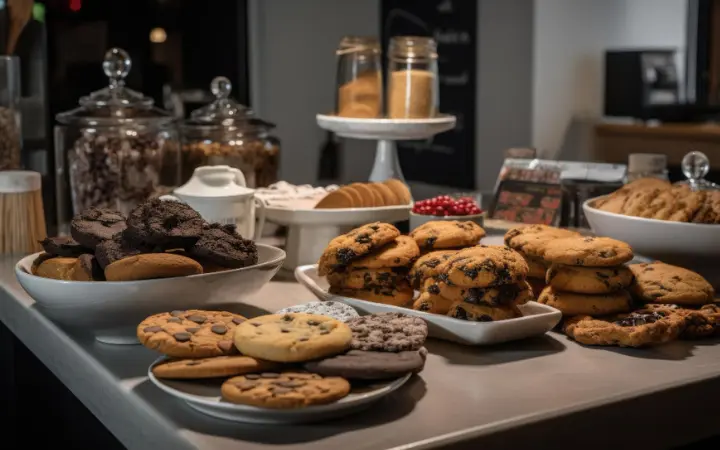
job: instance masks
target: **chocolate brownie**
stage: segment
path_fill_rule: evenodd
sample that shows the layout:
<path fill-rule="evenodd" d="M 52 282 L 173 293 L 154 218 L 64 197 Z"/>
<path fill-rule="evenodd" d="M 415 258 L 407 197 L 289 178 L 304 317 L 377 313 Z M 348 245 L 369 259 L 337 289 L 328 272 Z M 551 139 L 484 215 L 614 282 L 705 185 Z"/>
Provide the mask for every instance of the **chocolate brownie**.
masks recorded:
<path fill-rule="evenodd" d="M 138 206 L 130 212 L 127 222 L 128 230 L 128 235 L 134 241 L 139 241 L 153 245 L 165 250 L 182 248 L 189 249 L 200 239 L 205 223 L 200 214 L 185 203 L 153 199 Z"/>
<path fill-rule="evenodd" d="M 258 259 L 257 249 L 253 241 L 245 239 L 236 231 L 235 225 L 222 225 L 215 223 L 204 226 L 201 237 L 189 251 L 190 255 L 197 258 L 214 263 L 223 267 L 232 268 L 239 268 L 249 266 L 257 263 Z"/>
<path fill-rule="evenodd" d="M 111 239 L 126 228 L 126 222 L 125 218 L 120 212 L 108 209 L 91 207 L 74 217 L 71 222 L 71 237 L 80 244 L 93 250 L 102 242 Z"/>
<path fill-rule="evenodd" d="M 149 253 L 151 248 L 140 244 L 132 242 L 123 233 L 110 240 L 106 240 L 95 248 L 95 256 L 101 268 L 103 269 L 112 263 L 126 257 L 137 255 L 143 253 Z"/>
<path fill-rule="evenodd" d="M 52 256 L 73 257 L 78 257 L 83 254 L 92 253 L 92 250 L 80 244 L 71 237 L 67 236 L 59 236 L 55 237 L 48 237 L 40 241 L 39 241 L 45 252 Z"/>

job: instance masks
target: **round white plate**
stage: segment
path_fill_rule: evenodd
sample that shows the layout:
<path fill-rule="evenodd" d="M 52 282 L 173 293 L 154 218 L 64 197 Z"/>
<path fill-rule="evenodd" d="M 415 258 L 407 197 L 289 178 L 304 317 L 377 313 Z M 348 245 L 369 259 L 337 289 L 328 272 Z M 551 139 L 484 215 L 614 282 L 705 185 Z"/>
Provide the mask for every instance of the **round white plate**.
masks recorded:
<path fill-rule="evenodd" d="M 312 225 L 335 226 L 346 226 L 359 225 L 376 221 L 395 222 L 408 220 L 411 209 L 410 205 L 360 208 L 316 209 L 294 209 L 266 206 L 266 220 L 281 225 Z"/>
<path fill-rule="evenodd" d="M 193 380 L 169 380 L 156 378 L 151 371 L 153 367 L 167 358 L 161 357 L 148 368 L 148 376 L 152 383 L 167 393 L 185 402 L 194 409 L 205 414 L 230 421 L 263 424 L 305 423 L 333 419 L 360 411 L 398 389 L 408 381 L 412 374 L 408 374 L 403 377 L 389 381 L 371 383 L 354 386 L 348 396 L 334 403 L 289 410 L 264 408 L 230 403 L 222 400 L 220 388 L 224 379 Z"/>
<path fill-rule="evenodd" d="M 455 127 L 456 121 L 456 116 L 443 114 L 433 118 L 423 119 L 369 119 L 340 117 L 333 115 L 318 114 L 316 117 L 318 125 L 325 130 L 331 131 L 341 137 L 372 140 L 405 140 L 426 139 L 435 135 L 449 130 Z"/>

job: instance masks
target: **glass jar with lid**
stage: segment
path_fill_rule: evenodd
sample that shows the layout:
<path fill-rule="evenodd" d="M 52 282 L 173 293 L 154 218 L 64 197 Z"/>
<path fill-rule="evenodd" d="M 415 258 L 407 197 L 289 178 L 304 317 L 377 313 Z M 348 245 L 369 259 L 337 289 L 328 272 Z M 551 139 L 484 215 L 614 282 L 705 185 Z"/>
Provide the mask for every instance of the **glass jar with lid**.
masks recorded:
<path fill-rule="evenodd" d="M 179 141 L 176 126 L 170 113 L 153 106 L 153 100 L 124 86 L 124 80 L 131 68 L 131 59 L 123 49 L 113 48 L 106 53 L 102 67 L 109 80 L 109 86 L 79 99 L 79 108 L 56 115 L 58 124 L 55 128 L 55 145 L 57 180 L 58 222 L 64 232 L 72 216 L 92 206 L 115 209 L 127 215 L 136 205 L 150 198 L 168 193 L 179 184 Z"/>
<path fill-rule="evenodd" d="M 435 40 L 427 37 L 407 36 L 398 36 L 391 39 L 388 52 L 388 82 L 387 117 L 395 119 L 417 119 L 434 117 L 437 113 L 439 105 L 437 51 L 437 46 Z"/>
<path fill-rule="evenodd" d="M 182 142 L 181 161 L 183 182 L 189 180 L 196 167 L 208 165 L 226 165 L 240 169 L 245 175 L 247 186 L 252 188 L 268 186 L 277 181 L 279 165 L 280 141 L 269 133 L 276 125 L 256 117 L 251 110 L 230 98 L 232 86 L 226 77 L 216 77 L 211 84 L 211 91 L 216 98 L 213 102 L 192 112 L 190 117 L 181 125 Z"/>
<path fill-rule="evenodd" d="M 376 38 L 366 37 L 346 36 L 341 41 L 336 52 L 337 60 L 337 75 L 336 114 L 342 117 L 365 118 L 376 118 L 381 116 L 383 95 L 380 54 L 380 47 Z"/>
<path fill-rule="evenodd" d="M 21 136 L 19 107 L 20 93 L 20 59 L 14 56 L 0 56 L 0 170 L 15 170 L 20 168 Z"/>

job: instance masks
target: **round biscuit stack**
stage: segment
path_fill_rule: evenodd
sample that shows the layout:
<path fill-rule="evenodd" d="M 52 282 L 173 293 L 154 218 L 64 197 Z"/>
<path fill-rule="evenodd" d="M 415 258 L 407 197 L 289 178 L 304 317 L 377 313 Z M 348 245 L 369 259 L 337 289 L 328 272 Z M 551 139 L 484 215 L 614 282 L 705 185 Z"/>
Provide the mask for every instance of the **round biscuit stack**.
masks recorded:
<path fill-rule="evenodd" d="M 516 252 L 504 246 L 489 246 L 479 245 L 461 250 L 450 256 L 436 267 L 436 275 L 423 281 L 424 290 L 414 304 L 414 309 L 446 315 L 454 318 L 472 321 L 491 321 L 509 319 L 521 315 L 517 307 L 532 298 L 532 291 L 525 280 L 529 269 L 524 259 Z"/>
<path fill-rule="evenodd" d="M 623 264 L 633 259 L 633 252 L 628 244 L 607 237 L 588 237 L 579 236 L 553 240 L 545 245 L 543 255 L 545 262 L 550 265 L 546 275 L 547 287 L 540 293 L 538 301 L 558 309 L 566 316 L 601 316 L 629 312 L 632 306 L 631 297 L 628 290 L 633 280 L 633 273 Z"/>
<path fill-rule="evenodd" d="M 555 240 L 564 238 L 581 236 L 580 234 L 569 230 L 537 224 L 538 225 L 522 225 L 509 229 L 506 233 L 504 237 L 505 244 L 522 255 L 525 259 L 528 265 L 529 270 L 528 275 L 528 281 L 536 295 L 540 293 L 545 287 L 548 265 L 543 258 L 546 245 Z"/>
<path fill-rule="evenodd" d="M 401 236 L 397 228 L 389 224 L 376 222 L 362 226 L 333 239 L 326 248 L 318 263 L 318 274 L 327 277 L 331 293 L 338 295 L 397 306 L 405 306 L 411 302 L 414 292 L 407 280 L 407 269 L 419 255 L 420 251 L 414 240 L 406 236 Z"/>

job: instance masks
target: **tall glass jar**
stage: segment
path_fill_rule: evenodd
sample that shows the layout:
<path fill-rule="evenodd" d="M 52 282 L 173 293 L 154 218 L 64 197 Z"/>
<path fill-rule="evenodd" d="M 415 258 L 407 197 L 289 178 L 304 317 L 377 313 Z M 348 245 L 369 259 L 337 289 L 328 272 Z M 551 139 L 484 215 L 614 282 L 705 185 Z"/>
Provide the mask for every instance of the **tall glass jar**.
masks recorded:
<path fill-rule="evenodd" d="M 181 125 L 182 137 L 182 182 L 188 181 L 196 167 L 207 165 L 228 165 L 239 169 L 244 173 L 248 187 L 265 187 L 277 181 L 279 165 L 280 141 L 270 134 L 275 125 L 255 117 L 253 112 L 229 97 L 232 87 L 230 81 L 224 77 L 216 77 L 211 84 L 211 91 L 216 97 L 215 101 L 191 113 L 191 117 Z"/>
<path fill-rule="evenodd" d="M 377 39 L 370 37 L 355 37 L 349 36 L 342 39 L 336 52 L 337 60 L 337 78 L 336 115 L 344 117 L 367 118 L 376 118 L 381 116 L 383 95 L 380 53 L 380 47 Z"/>
<path fill-rule="evenodd" d="M 165 194 L 178 185 L 180 172 L 177 129 L 170 114 L 154 106 L 151 98 L 125 87 L 124 80 L 131 68 L 131 60 L 125 51 L 115 47 L 107 52 L 102 67 L 109 80 L 109 86 L 79 99 L 80 107 L 57 115 L 58 124 L 55 128 L 55 142 L 57 181 L 58 221 L 61 231 L 66 231 L 71 216 L 92 206 L 115 209 L 127 214 L 138 204 L 149 198 Z"/>
<path fill-rule="evenodd" d="M 388 118 L 401 119 L 428 118 L 436 115 L 439 105 L 437 51 L 436 43 L 433 38 L 410 36 L 399 36 L 391 39 L 388 52 L 388 85 L 387 114 Z"/>
<path fill-rule="evenodd" d="M 21 139 L 21 125 L 19 109 L 20 89 L 20 59 L 13 56 L 0 56 L 0 170 L 14 170 L 20 168 Z"/>

